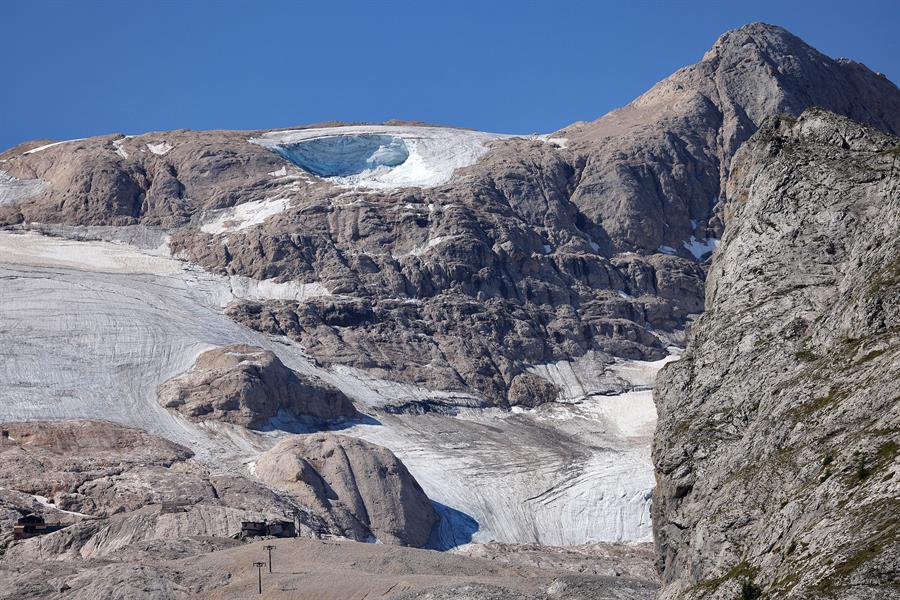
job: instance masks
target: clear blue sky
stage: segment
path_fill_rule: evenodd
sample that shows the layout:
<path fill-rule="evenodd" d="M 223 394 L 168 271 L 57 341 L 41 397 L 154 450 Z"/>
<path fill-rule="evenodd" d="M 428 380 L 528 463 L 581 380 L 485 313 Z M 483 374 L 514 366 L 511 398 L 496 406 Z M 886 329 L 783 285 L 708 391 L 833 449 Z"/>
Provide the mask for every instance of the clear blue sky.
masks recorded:
<path fill-rule="evenodd" d="M 0 4 L 0 149 L 34 138 L 67 139 L 114 132 L 139 133 L 147 130 L 282 127 L 325 120 L 370 121 L 403 118 L 503 132 L 549 132 L 577 120 L 593 119 L 628 101 L 677 68 L 697 61 L 722 31 L 759 20 L 782 25 L 828 55 L 853 57 L 897 82 L 900 77 L 900 0 L 689 2 L 490 1 L 434 0 L 369 2 L 311 1 L 69 1 L 11 0 Z"/>

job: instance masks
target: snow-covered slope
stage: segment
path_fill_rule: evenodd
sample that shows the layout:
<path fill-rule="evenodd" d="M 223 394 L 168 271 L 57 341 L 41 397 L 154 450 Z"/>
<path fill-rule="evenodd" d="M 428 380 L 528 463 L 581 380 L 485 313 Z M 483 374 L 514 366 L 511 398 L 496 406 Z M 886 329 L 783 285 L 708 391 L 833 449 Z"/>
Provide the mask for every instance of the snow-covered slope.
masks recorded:
<path fill-rule="evenodd" d="M 283 434 L 274 423 L 272 432 L 256 433 L 218 423 L 194 424 L 162 408 L 155 398 L 159 383 L 187 369 L 201 351 L 217 345 L 242 342 L 272 349 L 290 368 L 322 377 L 342 389 L 374 418 L 352 425 L 343 432 L 387 446 L 402 459 L 446 517 L 436 544 L 442 548 L 470 540 L 572 544 L 596 540 L 633 540 L 650 538 L 649 497 L 653 484 L 648 437 L 654 419 L 647 390 L 614 397 L 592 396 L 578 404 L 547 405 L 534 411 L 505 412 L 495 409 L 464 409 L 459 416 L 392 414 L 376 410 L 379 404 L 436 396 L 435 392 L 375 379 L 348 368 L 321 369 L 295 343 L 248 330 L 223 315 L 223 307 L 241 290 L 270 295 L 278 284 L 252 281 L 236 287 L 230 278 L 209 274 L 186 263 L 128 245 L 0 231 L 0 421 L 76 418 L 100 418 L 136 426 L 191 447 L 204 459 L 224 470 L 243 469 Z M 569 369 L 590 390 L 592 371 L 576 364 Z M 646 383 L 659 364 L 645 364 L 636 382 Z M 328 293 L 324 290 L 292 290 L 301 301 L 304 293 Z M 623 362 L 613 369 L 638 368 Z"/>
<path fill-rule="evenodd" d="M 432 187 L 448 182 L 456 170 L 473 164 L 486 152 L 491 141 L 515 136 L 441 127 L 372 125 L 368 126 L 346 126 L 269 132 L 251 141 L 275 150 L 297 165 L 340 186 L 380 189 L 407 187 Z"/>

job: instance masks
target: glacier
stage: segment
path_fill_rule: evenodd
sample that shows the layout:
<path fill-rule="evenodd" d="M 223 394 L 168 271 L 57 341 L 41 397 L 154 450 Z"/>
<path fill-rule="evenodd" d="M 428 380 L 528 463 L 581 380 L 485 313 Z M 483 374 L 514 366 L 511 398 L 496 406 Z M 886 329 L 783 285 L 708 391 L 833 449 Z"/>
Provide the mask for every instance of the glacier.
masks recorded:
<path fill-rule="evenodd" d="M 409 150 L 401 137 L 377 134 L 349 134 L 318 137 L 276 147 L 279 153 L 294 164 L 320 177 L 344 177 L 383 167 L 397 167 L 409 158 Z"/>
<path fill-rule="evenodd" d="M 250 141 L 273 150 L 295 165 L 338 186 L 347 188 L 392 189 L 407 187 L 434 187 L 449 181 L 457 170 L 473 164 L 489 150 L 490 142 L 499 139 L 519 137 L 536 138 L 532 136 L 519 136 L 441 127 L 393 125 L 360 125 L 301 129 L 266 132 Z"/>
<path fill-rule="evenodd" d="M 597 541 L 643 541 L 651 539 L 650 498 L 654 480 L 649 441 L 656 418 L 649 386 L 655 373 L 666 361 L 647 363 L 620 361 L 608 366 L 588 354 L 577 361 L 535 367 L 534 372 L 562 385 L 566 402 L 510 412 L 481 407 L 478 397 L 446 397 L 459 408 L 458 415 L 394 414 L 380 409 L 386 404 L 442 397 L 441 392 L 375 378 L 369 373 L 343 366 L 322 367 L 291 340 L 251 331 L 226 317 L 222 308 L 236 296 L 310 297 L 330 293 L 323 285 L 240 280 L 210 273 L 161 252 L 155 240 L 147 240 L 152 249 L 107 241 L 85 241 L 28 233 L 0 232 L 0 387 L 0 421 L 94 418 L 135 426 L 187 446 L 215 470 L 248 474 L 258 456 L 289 432 L 274 426 L 268 431 L 252 431 L 219 422 L 192 422 L 161 407 L 156 398 L 158 384 L 190 367 L 201 352 L 216 346 L 242 342 L 271 350 L 291 369 L 326 380 L 346 393 L 369 418 L 340 425 L 340 433 L 362 438 L 392 449 L 450 520 L 436 529 L 436 546 L 450 547 L 464 540 L 574 545 Z M 610 375 L 632 383 L 628 392 L 610 397 L 596 393 Z M 143 236 L 123 229 L 104 233 L 108 239 L 139 239 Z"/>

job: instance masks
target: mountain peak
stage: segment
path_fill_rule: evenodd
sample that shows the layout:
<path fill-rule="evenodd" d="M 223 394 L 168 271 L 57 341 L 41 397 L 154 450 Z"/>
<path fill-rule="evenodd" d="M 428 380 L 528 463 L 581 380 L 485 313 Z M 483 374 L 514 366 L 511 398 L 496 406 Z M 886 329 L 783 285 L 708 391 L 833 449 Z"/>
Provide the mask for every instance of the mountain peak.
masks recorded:
<path fill-rule="evenodd" d="M 760 41 L 785 45 L 800 45 L 809 47 L 804 41 L 784 28 L 779 26 L 761 22 L 755 22 L 723 32 L 703 58 L 722 49 L 740 48 L 749 42 Z"/>
<path fill-rule="evenodd" d="M 756 22 L 724 32 L 703 56 L 702 62 L 714 62 L 720 59 L 725 59 L 727 63 L 739 62 L 752 55 L 761 61 L 771 63 L 778 68 L 795 57 L 815 61 L 831 60 L 801 39 L 782 27 L 760 22 Z"/>
<path fill-rule="evenodd" d="M 668 113 L 680 106 L 694 112 L 698 104 L 695 99 L 712 102 L 727 121 L 736 121 L 733 140 L 729 144 L 729 154 L 759 126 L 766 117 L 779 113 L 798 115 L 809 106 L 819 106 L 895 134 L 900 132 L 900 93 L 892 82 L 858 62 L 828 57 L 782 27 L 756 22 L 723 33 L 699 62 L 681 69 L 655 86 L 632 103 L 632 107 L 647 108 Z"/>

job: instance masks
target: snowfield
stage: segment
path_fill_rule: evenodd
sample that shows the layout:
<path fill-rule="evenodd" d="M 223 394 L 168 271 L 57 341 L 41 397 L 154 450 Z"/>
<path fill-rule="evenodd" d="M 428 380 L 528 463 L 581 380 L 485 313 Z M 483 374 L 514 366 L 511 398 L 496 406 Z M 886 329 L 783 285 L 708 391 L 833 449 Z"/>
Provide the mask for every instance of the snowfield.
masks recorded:
<path fill-rule="evenodd" d="M 229 233 L 242 230 L 262 223 L 270 217 L 285 211 L 289 207 L 290 203 L 289 199 L 274 198 L 248 202 L 220 211 L 208 222 L 201 226 L 201 230 L 206 233 L 215 234 Z"/>
<path fill-rule="evenodd" d="M 85 140 L 87 138 L 75 138 L 77 139 L 59 141 L 40 146 L 24 152 L 24 154 L 32 154 L 40 152 L 44 150 L 61 144 Z"/>
<path fill-rule="evenodd" d="M 390 189 L 404 187 L 433 187 L 448 182 L 456 170 L 473 164 L 488 151 L 489 143 L 495 140 L 522 136 L 490 133 L 442 127 L 369 125 L 333 127 L 269 132 L 251 141 L 277 151 L 297 165 L 342 187 L 355 188 Z"/>
<path fill-rule="evenodd" d="M 383 380 L 349 367 L 321 368 L 293 342 L 252 331 L 224 317 L 223 307 L 236 297 L 282 297 L 300 300 L 329 292 L 319 284 L 262 282 L 215 276 L 164 254 L 121 243 L 73 240 L 30 233 L 0 233 L 0 421 L 95 418 L 132 425 L 186 445 L 217 470 L 246 473 L 258 456 L 286 433 L 275 422 L 271 432 L 253 432 L 217 422 L 194 423 L 159 406 L 155 393 L 160 383 L 186 370 L 200 353 L 215 346 L 241 342 L 268 348 L 293 370 L 322 377 L 348 394 L 372 418 L 344 425 L 339 433 L 360 437 L 390 448 L 402 459 L 445 518 L 437 532 L 437 547 L 448 548 L 471 540 L 570 545 L 596 541 L 651 539 L 650 495 L 654 482 L 649 443 L 655 418 L 649 386 L 665 360 L 653 363 L 619 362 L 607 367 L 589 355 L 576 361 L 535 367 L 533 371 L 563 386 L 565 402 L 510 412 L 482 408 L 478 397 L 442 393 Z M 392 414 L 377 408 L 414 399 L 442 399 L 461 408 L 457 416 Z M 628 392 L 611 397 L 598 394 L 610 379 L 627 382 Z"/>
<path fill-rule="evenodd" d="M 15 177 L 9 175 L 3 171 L 0 171 L 0 205 L 9 205 L 16 204 L 40 193 L 49 187 L 49 183 L 39 179 L 35 179 L 21 180 Z"/>
<path fill-rule="evenodd" d="M 153 154 L 161 156 L 167 154 L 174 147 L 166 142 L 160 142 L 158 143 L 150 143 L 146 144 L 147 149 Z"/>
<path fill-rule="evenodd" d="M 697 240 L 693 234 L 690 239 L 690 240 L 683 242 L 684 247 L 698 260 L 707 254 L 713 252 L 721 240 L 714 238 L 709 238 L 705 240 Z"/>

